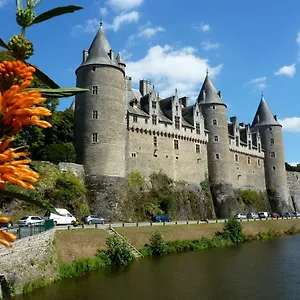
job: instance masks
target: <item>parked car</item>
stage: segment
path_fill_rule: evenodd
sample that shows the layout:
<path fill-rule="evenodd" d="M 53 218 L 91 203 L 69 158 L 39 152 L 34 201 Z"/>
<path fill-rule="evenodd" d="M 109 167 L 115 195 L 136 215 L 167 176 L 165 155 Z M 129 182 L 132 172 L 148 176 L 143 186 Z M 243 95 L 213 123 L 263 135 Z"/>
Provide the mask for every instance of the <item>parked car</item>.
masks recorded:
<path fill-rule="evenodd" d="M 158 216 L 154 216 L 151 218 L 152 222 L 169 222 L 173 220 L 167 215 L 156 215 Z"/>
<path fill-rule="evenodd" d="M 13 226 L 13 223 L 10 218 L 6 218 L 9 220 L 6 222 L 1 222 L 0 224 L 0 228 L 8 228 Z"/>
<path fill-rule="evenodd" d="M 279 213 L 272 212 L 274 213 L 271 213 L 271 217 L 273 218 L 277 218 L 281 216 L 280 215 Z"/>
<path fill-rule="evenodd" d="M 292 213 L 288 212 L 284 212 L 281 214 L 282 217 L 291 218 L 296 216 Z"/>
<path fill-rule="evenodd" d="M 40 225 L 44 224 L 44 220 L 41 217 L 37 216 L 25 216 L 19 220 L 18 223 L 21 226 L 30 226 L 35 224 L 36 225 L 40 224 Z"/>
<path fill-rule="evenodd" d="M 267 218 L 269 217 L 269 213 L 267 212 L 258 212 L 258 215 L 260 219 Z"/>
<path fill-rule="evenodd" d="M 56 214 L 52 212 L 48 211 L 47 211 L 44 216 L 44 220 L 46 220 L 53 219 L 54 225 L 66 225 L 71 224 L 76 221 L 76 219 L 67 209 L 61 208 L 55 208 L 55 211 L 58 213 Z"/>
<path fill-rule="evenodd" d="M 237 219 L 246 219 L 247 217 L 245 214 L 239 213 L 233 216 Z"/>
<path fill-rule="evenodd" d="M 300 212 L 295 212 L 293 213 L 294 217 L 300 217 Z"/>
<path fill-rule="evenodd" d="M 249 219 L 258 219 L 259 217 L 257 213 L 253 212 L 249 212 L 248 214 L 247 212 L 246 218 Z"/>
<path fill-rule="evenodd" d="M 86 224 L 105 224 L 106 222 L 107 221 L 103 218 L 95 215 L 88 215 L 90 216 L 86 216 L 82 218 L 82 221 Z"/>

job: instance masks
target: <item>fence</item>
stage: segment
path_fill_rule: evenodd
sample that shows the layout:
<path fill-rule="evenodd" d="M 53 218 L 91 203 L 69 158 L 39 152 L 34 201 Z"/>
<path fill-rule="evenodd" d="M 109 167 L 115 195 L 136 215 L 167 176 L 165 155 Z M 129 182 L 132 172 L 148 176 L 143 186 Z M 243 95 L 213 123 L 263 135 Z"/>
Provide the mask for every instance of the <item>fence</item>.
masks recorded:
<path fill-rule="evenodd" d="M 18 239 L 25 238 L 23 237 L 35 235 L 51 229 L 54 227 L 54 223 L 53 220 L 49 219 L 51 220 L 46 220 L 43 222 L 36 223 L 32 224 L 29 226 L 20 226 L 20 225 L 16 228 L 11 229 L 10 231 L 18 236 Z"/>

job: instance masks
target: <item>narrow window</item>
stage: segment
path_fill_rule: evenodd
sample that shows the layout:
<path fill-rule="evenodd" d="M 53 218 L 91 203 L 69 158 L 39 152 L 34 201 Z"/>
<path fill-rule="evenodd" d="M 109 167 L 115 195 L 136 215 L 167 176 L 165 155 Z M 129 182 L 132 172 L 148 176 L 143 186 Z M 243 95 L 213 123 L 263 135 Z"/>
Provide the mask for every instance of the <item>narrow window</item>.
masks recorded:
<path fill-rule="evenodd" d="M 200 153 L 200 144 L 196 144 L 196 153 Z"/>
<path fill-rule="evenodd" d="M 261 152 L 261 144 L 258 144 L 258 151 Z"/>
<path fill-rule="evenodd" d="M 251 151 L 251 141 L 248 141 L 248 147 Z"/>
<path fill-rule="evenodd" d="M 136 157 L 136 153 L 134 151 L 132 154 L 131 152 L 131 157 Z"/>
<path fill-rule="evenodd" d="M 137 116 L 133 116 L 133 122 L 135 122 L 136 124 L 137 120 Z"/>
<path fill-rule="evenodd" d="M 216 134 L 214 137 L 214 142 L 218 142 L 219 140 L 219 138 Z"/>
<path fill-rule="evenodd" d="M 96 67 L 93 67 L 93 71 L 96 71 Z"/>
<path fill-rule="evenodd" d="M 156 109 L 156 101 L 152 101 L 152 108 L 155 109 Z"/>
<path fill-rule="evenodd" d="M 238 154 L 235 154 L 235 161 L 238 162 L 239 160 Z"/>
<path fill-rule="evenodd" d="M 153 138 L 153 143 L 154 147 L 157 147 L 157 138 L 155 135 Z"/>
<path fill-rule="evenodd" d="M 214 104 L 212 108 L 215 110 L 216 108 Z"/>
<path fill-rule="evenodd" d="M 275 158 L 276 156 L 275 152 L 270 152 L 270 157 L 271 157 Z"/>
<path fill-rule="evenodd" d="M 176 112 L 178 112 L 178 106 L 176 104 Z"/>
<path fill-rule="evenodd" d="M 250 164 L 251 164 L 251 157 L 249 155 L 247 158 L 247 163 Z"/>
<path fill-rule="evenodd" d="M 239 147 L 239 137 L 237 135 L 236 140 L 236 146 Z"/>
<path fill-rule="evenodd" d="M 169 125 L 166 123 L 163 125 L 166 127 Z"/>
<path fill-rule="evenodd" d="M 200 134 L 201 130 L 200 132 L 200 123 L 196 123 L 196 134 Z"/>
<path fill-rule="evenodd" d="M 174 140 L 174 149 L 177 150 L 179 149 L 179 141 L 178 140 Z"/>
<path fill-rule="evenodd" d="M 193 133 L 193 129 L 191 129 L 191 133 Z"/>
<path fill-rule="evenodd" d="M 93 110 L 92 113 L 92 119 L 98 119 L 98 111 L 97 110 Z"/>
<path fill-rule="evenodd" d="M 261 163 L 259 158 L 257 161 L 257 165 L 260 166 L 261 166 Z"/>
<path fill-rule="evenodd" d="M 274 165 L 273 167 L 273 171 L 277 170 L 276 169 Z"/>
<path fill-rule="evenodd" d="M 196 114 L 197 118 L 199 116 L 199 112 L 197 110 Z"/>
<path fill-rule="evenodd" d="M 215 154 L 216 159 L 220 159 L 220 154 L 218 153 Z"/>
<path fill-rule="evenodd" d="M 273 130 L 271 126 L 269 129 L 271 132 Z"/>
<path fill-rule="evenodd" d="M 145 124 L 148 124 L 148 119 L 145 119 Z"/>
<path fill-rule="evenodd" d="M 98 86 L 92 86 L 92 94 L 94 95 L 98 94 Z"/>
<path fill-rule="evenodd" d="M 271 139 L 271 144 L 274 144 L 274 139 Z"/>
<path fill-rule="evenodd" d="M 98 137 L 97 133 L 92 133 L 92 143 L 98 143 Z"/>
<path fill-rule="evenodd" d="M 176 116 L 175 117 L 175 127 L 176 129 L 180 129 L 180 117 Z"/>
<path fill-rule="evenodd" d="M 213 125 L 217 125 L 217 119 L 213 119 L 212 122 Z"/>
<path fill-rule="evenodd" d="M 157 125 L 157 116 L 156 115 L 152 115 L 152 123 L 153 125 Z"/>

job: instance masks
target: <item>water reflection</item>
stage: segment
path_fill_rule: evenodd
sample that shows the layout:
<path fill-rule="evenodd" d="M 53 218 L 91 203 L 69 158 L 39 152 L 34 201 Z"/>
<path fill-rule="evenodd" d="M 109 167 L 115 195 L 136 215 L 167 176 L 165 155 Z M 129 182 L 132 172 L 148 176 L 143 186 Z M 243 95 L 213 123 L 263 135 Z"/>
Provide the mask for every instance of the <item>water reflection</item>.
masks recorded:
<path fill-rule="evenodd" d="M 80 278 L 62 281 L 51 286 L 37 290 L 29 295 L 16 298 L 33 300 L 46 299 L 58 300 L 77 299 L 133 300 L 137 299 L 146 300 L 176 300 L 223 299 L 227 300 L 240 299 L 300 299 L 300 235 L 264 242 L 255 242 L 236 247 L 213 249 L 158 258 L 141 259 L 127 267 L 119 269 L 107 269 L 92 273 Z"/>

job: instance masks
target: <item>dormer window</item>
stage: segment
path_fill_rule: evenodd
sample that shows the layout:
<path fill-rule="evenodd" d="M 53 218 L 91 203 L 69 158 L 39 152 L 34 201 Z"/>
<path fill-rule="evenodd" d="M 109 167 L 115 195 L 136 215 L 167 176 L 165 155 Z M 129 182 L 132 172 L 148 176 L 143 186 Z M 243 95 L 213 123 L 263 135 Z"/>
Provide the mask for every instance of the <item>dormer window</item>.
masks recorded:
<path fill-rule="evenodd" d="M 236 141 L 236 146 L 239 147 L 239 139 L 238 135 L 235 139 Z"/>
<path fill-rule="evenodd" d="M 157 125 L 157 116 L 156 115 L 152 115 L 152 123 L 153 125 Z"/>
<path fill-rule="evenodd" d="M 152 108 L 155 109 L 156 109 L 156 101 L 152 101 Z"/>
<path fill-rule="evenodd" d="M 197 110 L 196 114 L 197 118 L 199 116 L 199 112 Z"/>
<path fill-rule="evenodd" d="M 248 141 L 248 147 L 251 151 L 252 146 L 251 148 L 251 141 Z"/>
<path fill-rule="evenodd" d="M 98 86 L 92 86 L 92 94 L 94 95 L 98 94 Z"/>
<path fill-rule="evenodd" d="M 200 134 L 201 133 L 200 128 L 200 123 L 196 123 L 196 134 Z"/>
<path fill-rule="evenodd" d="M 179 108 L 177 104 L 176 106 L 176 111 L 177 113 Z"/>
<path fill-rule="evenodd" d="M 137 116 L 133 116 L 133 122 L 136 123 L 137 123 L 137 119 L 138 121 Z"/>
<path fill-rule="evenodd" d="M 176 116 L 175 117 L 175 127 L 176 129 L 180 129 L 180 117 Z"/>

